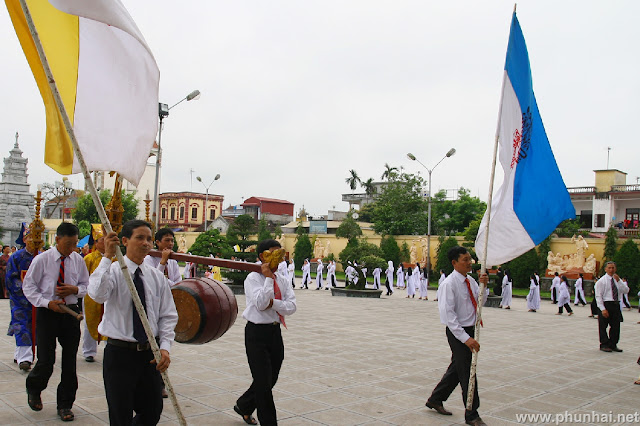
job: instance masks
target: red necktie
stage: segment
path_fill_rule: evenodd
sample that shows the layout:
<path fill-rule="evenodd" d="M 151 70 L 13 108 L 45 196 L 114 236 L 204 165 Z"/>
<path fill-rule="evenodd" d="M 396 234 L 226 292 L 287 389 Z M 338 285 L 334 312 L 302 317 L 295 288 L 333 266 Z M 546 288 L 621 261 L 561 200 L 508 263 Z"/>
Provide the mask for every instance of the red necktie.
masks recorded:
<path fill-rule="evenodd" d="M 65 283 L 65 277 L 64 264 L 65 256 L 61 256 L 60 258 L 60 262 L 59 275 L 57 282 L 57 286 L 59 286 Z"/>
<path fill-rule="evenodd" d="M 477 302 L 475 297 L 471 289 L 470 282 L 467 277 L 466 279 L 465 277 L 465 283 L 466 283 L 470 298 L 471 302 L 472 302 L 473 306 L 477 313 Z M 483 322 L 481 318 L 480 322 L 481 326 L 483 326 Z"/>
<path fill-rule="evenodd" d="M 274 295 L 275 299 L 282 300 L 282 296 L 281 291 L 277 283 L 277 280 L 275 274 L 273 278 L 274 284 Z M 286 325 L 285 321 L 284 316 L 279 313 L 277 313 L 280 321 L 285 328 L 287 328 Z"/>

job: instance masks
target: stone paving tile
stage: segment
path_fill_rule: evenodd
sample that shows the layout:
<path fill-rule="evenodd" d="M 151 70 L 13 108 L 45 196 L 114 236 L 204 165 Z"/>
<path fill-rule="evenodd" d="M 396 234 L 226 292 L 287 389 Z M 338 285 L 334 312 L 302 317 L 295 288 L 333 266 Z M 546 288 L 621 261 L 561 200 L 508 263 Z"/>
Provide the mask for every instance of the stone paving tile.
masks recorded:
<path fill-rule="evenodd" d="M 362 300 L 331 297 L 329 292 L 297 291 L 298 311 L 288 322 L 289 330 L 282 330 L 285 342 L 285 360 L 274 394 L 280 422 L 285 425 L 387 425 L 437 425 L 464 424 L 464 411 L 459 386 L 445 404 L 454 416 L 441 416 L 426 408 L 424 403 L 449 364 L 451 354 L 438 315 L 436 303 L 404 299 L 404 292 L 377 300 Z M 598 350 L 597 322 L 587 317 L 589 308 L 576 308 L 574 317 L 555 316 L 556 307 L 546 301 L 536 315 L 527 313 L 524 301 L 515 298 L 511 311 L 485 308 L 478 373 L 482 417 L 490 425 L 512 425 L 517 413 L 588 413 L 592 411 L 631 414 L 638 410 L 640 387 L 632 385 L 640 370 L 635 363 L 640 340 L 638 312 L 625 312 L 620 345 L 625 351 L 619 354 L 607 354 Z M 189 424 L 244 425 L 232 408 L 236 400 L 251 382 L 243 341 L 245 321 L 239 316 L 236 324 L 219 340 L 203 345 L 176 344 L 172 350 L 171 379 Z M 55 409 L 55 390 L 61 370 L 55 367 L 49 388 L 43 392 L 44 410 L 35 413 L 28 408 L 24 389 L 26 376 L 13 362 L 14 339 L 0 334 L 0 424 L 28 424 L 59 423 Z M 78 424 L 109 424 L 102 380 L 102 343 L 95 363 L 87 363 L 78 355 L 79 390 L 75 410 Z M 170 401 L 166 400 L 161 424 L 177 424 Z M 0 300 L 0 324 L 9 322 L 9 302 Z M 244 296 L 237 296 L 239 311 L 244 309 Z"/>

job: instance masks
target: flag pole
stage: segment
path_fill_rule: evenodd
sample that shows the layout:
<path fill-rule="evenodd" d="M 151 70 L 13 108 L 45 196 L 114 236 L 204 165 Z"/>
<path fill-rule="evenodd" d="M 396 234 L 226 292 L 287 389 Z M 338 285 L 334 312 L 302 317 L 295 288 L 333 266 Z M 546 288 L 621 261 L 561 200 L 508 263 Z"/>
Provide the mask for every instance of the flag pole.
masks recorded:
<path fill-rule="evenodd" d="M 74 131 L 57 87 L 54 77 L 50 68 L 35 25 L 25 0 L 19 0 L 36 49 L 55 101 L 72 144 L 74 153 L 81 168 L 85 183 L 91 196 L 100 219 L 107 233 L 112 232 L 112 228 L 96 189 L 94 185 L 79 147 Z M 134 285 L 129 271 L 119 246 L 116 246 L 116 256 L 129 289 L 136 309 L 143 325 L 155 359 L 158 364 L 161 359 L 160 351 L 143 306 Z M 172 402 L 173 407 L 180 424 L 186 426 L 186 422 L 179 405 L 166 371 L 161 374 Z"/>
<path fill-rule="evenodd" d="M 495 172 L 497 155 L 499 143 L 499 137 L 505 85 L 506 81 L 506 69 L 504 71 L 500 99 L 499 109 L 492 162 L 486 215 L 487 219 L 485 226 L 485 236 L 483 244 L 483 253 L 481 261 L 481 275 L 487 272 L 486 264 L 491 213 Z M 467 398 L 466 403 L 466 410 L 471 411 L 472 409 L 475 389 L 478 355 L 478 351 L 473 351 L 471 364 Z M 487 285 L 481 284 L 477 307 L 477 312 L 475 326 L 474 338 L 479 344 L 480 336 L 480 327 L 482 311 Z M 515 13 L 517 4 L 514 4 L 514 9 L 513 13 Z"/>

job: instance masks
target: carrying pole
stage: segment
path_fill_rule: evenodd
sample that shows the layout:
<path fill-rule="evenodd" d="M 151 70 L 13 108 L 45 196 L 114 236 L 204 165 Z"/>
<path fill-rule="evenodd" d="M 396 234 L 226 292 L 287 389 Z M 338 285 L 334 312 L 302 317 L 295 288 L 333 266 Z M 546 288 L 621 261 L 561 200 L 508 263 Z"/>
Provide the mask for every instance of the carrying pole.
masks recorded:
<path fill-rule="evenodd" d="M 30 32 L 54 98 L 68 134 L 71 140 L 75 156 L 81 168 L 86 187 L 90 193 L 100 219 L 107 233 L 112 232 L 112 228 L 93 182 L 89 173 L 65 107 L 57 87 L 53 74 L 49 65 L 36 28 L 25 0 L 19 0 Z M 116 247 L 116 256 L 129 289 L 136 309 L 138 313 L 150 344 L 156 363 L 160 363 L 161 357 L 160 351 L 143 306 L 136 290 L 131 276 L 119 246 Z M 178 420 L 182 426 L 187 424 L 179 405 L 166 371 L 161 374 Z"/>

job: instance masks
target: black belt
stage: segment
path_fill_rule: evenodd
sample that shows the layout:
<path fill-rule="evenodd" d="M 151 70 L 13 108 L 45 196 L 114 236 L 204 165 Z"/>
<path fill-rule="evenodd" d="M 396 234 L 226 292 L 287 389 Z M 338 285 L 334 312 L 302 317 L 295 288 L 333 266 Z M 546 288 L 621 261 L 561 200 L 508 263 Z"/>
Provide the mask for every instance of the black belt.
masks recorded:
<path fill-rule="evenodd" d="M 259 323 L 261 324 L 250 322 L 252 321 L 247 321 L 247 324 L 250 324 L 254 326 L 279 326 L 280 324 L 280 322 L 275 321 L 271 323 Z"/>
<path fill-rule="evenodd" d="M 151 348 L 149 341 L 142 343 L 125 341 L 117 339 L 108 338 L 107 343 L 115 346 L 138 351 L 145 351 Z M 156 338 L 156 342 L 160 339 Z"/>

